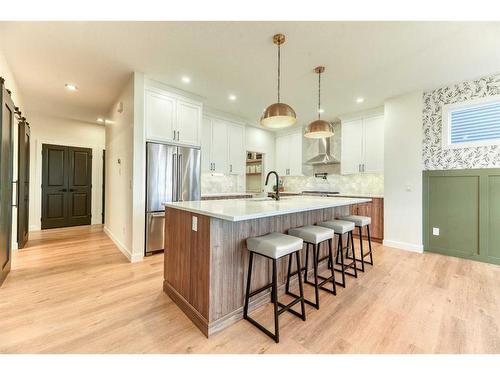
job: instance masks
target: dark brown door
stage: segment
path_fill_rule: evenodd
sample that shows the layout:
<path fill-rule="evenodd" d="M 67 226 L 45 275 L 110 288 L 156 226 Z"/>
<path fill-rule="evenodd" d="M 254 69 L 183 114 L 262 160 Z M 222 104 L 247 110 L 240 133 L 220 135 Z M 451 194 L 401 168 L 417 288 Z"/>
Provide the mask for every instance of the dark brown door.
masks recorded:
<path fill-rule="evenodd" d="M 18 142 L 18 180 L 17 207 L 18 205 L 17 236 L 18 248 L 23 248 L 28 240 L 29 222 L 29 181 L 30 159 L 30 129 L 28 124 L 24 119 L 19 123 Z"/>
<path fill-rule="evenodd" d="M 42 149 L 43 156 L 42 175 L 42 229 L 81 225 L 87 225 L 91 223 L 91 197 L 92 149 L 43 144 Z"/>
<path fill-rule="evenodd" d="M 15 120 L 15 108 L 9 93 L 4 86 L 4 81 L 0 76 L 0 100 L 1 104 L 0 113 L 0 286 L 10 270 L 11 260 L 11 249 L 12 243 L 11 239 L 12 227 L 12 184 L 13 162 L 13 137 L 12 133 Z"/>

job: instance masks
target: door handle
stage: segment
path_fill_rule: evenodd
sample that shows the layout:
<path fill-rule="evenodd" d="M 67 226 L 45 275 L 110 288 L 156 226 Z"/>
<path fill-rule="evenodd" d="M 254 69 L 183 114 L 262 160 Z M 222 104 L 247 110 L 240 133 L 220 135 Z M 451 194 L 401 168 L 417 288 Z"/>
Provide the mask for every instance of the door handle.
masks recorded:
<path fill-rule="evenodd" d="M 176 155 L 175 152 L 172 156 L 172 201 L 176 201 L 177 199 L 177 179 L 176 181 L 177 173 L 176 169 L 177 165 Z"/>
<path fill-rule="evenodd" d="M 65 189 L 61 189 L 58 191 L 63 192 L 67 192 L 68 190 L 64 188 Z"/>
<path fill-rule="evenodd" d="M 179 154 L 178 157 L 178 168 L 177 172 L 178 176 L 178 201 L 182 201 L 182 191 L 183 193 L 182 184 L 182 175 L 181 171 L 182 161 L 182 154 Z"/>

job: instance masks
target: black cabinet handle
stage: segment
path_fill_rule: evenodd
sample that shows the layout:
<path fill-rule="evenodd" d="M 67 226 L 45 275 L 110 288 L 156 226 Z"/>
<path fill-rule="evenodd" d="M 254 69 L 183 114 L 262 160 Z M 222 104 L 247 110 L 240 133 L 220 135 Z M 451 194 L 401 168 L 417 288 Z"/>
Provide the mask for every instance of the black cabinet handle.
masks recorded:
<path fill-rule="evenodd" d="M 63 192 L 67 192 L 67 189 L 61 189 L 58 191 Z"/>
<path fill-rule="evenodd" d="M 75 189 L 69 189 L 69 192 L 74 192 L 77 190 Z"/>

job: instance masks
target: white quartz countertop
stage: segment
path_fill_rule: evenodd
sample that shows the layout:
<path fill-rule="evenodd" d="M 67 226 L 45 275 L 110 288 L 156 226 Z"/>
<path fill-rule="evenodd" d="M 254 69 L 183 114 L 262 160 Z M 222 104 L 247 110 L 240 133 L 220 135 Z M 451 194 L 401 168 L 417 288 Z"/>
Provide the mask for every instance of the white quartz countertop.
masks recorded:
<path fill-rule="evenodd" d="M 179 202 L 173 202 L 163 203 L 166 208 L 174 208 L 230 221 L 241 221 L 281 215 L 327 208 L 346 206 L 354 204 L 370 202 L 369 198 L 316 197 L 303 196 L 292 196 L 288 197 L 281 197 L 281 201 L 276 201 L 269 198 L 258 198 L 223 200 L 211 200 Z"/>

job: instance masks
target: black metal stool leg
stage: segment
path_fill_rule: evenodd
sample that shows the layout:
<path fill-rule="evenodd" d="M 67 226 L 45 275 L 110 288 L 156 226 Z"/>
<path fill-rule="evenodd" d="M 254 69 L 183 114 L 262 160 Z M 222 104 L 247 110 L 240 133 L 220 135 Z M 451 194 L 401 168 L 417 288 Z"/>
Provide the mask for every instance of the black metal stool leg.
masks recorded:
<path fill-rule="evenodd" d="M 300 256 L 300 252 L 296 252 L 296 258 L 297 268 L 299 271 L 298 277 L 299 287 L 299 295 L 301 299 L 301 304 L 302 320 L 304 321 L 306 320 L 305 305 L 303 287 L 302 278 L 300 273 L 301 267 Z"/>
<path fill-rule="evenodd" d="M 272 290 L 274 307 L 274 312 L 275 332 L 275 342 L 279 344 L 279 319 L 277 290 L 277 261 L 275 258 L 273 261 L 273 276 L 272 274 L 273 282 L 273 286 Z"/>
<path fill-rule="evenodd" d="M 373 266 L 374 262 L 373 264 L 372 248 L 371 243 L 370 229 L 370 225 L 367 225 L 367 232 L 369 248 L 370 261 L 368 262 L 367 260 L 367 263 Z"/>
<path fill-rule="evenodd" d="M 254 253 L 250 251 L 249 258 L 249 263 L 247 279 L 246 291 L 244 309 L 244 313 L 243 315 L 245 319 L 248 317 L 248 310 L 250 294 L 251 274 L 252 274 L 253 262 Z"/>
<path fill-rule="evenodd" d="M 305 261 L 305 266 L 304 279 L 304 283 L 308 283 L 308 271 L 309 253 L 309 243 L 306 243 Z"/>
<path fill-rule="evenodd" d="M 339 285 L 343 287 L 344 288 L 346 287 L 345 278 L 345 267 L 343 251 L 342 238 L 342 234 L 339 234 L 337 250 L 337 258 L 338 258 L 340 254 L 340 260 L 342 279 L 342 283 L 338 282 L 336 283 Z"/>
<path fill-rule="evenodd" d="M 332 251 L 333 243 L 332 245 L 333 239 L 331 239 L 328 241 L 329 249 L 329 264 L 331 264 L 331 273 L 333 289 L 333 294 L 336 295 L 336 288 L 335 273 L 333 265 L 333 255 Z"/>
<path fill-rule="evenodd" d="M 351 231 L 348 236 L 348 237 L 350 236 L 351 245 L 352 249 L 353 259 L 356 259 L 356 257 L 354 245 L 353 235 L 353 231 Z M 354 277 L 357 278 L 357 272 L 358 270 L 356 261 L 355 260 L 353 269 L 354 271 Z M 349 238 L 348 239 L 349 241 Z"/>
<path fill-rule="evenodd" d="M 319 253 L 320 244 L 316 245 L 313 245 L 313 255 L 314 275 L 315 296 L 315 305 L 316 309 L 319 309 L 319 296 L 318 275 L 318 260 L 316 248 L 318 247 L 318 251 Z"/>
<path fill-rule="evenodd" d="M 293 254 L 290 254 L 288 258 L 288 265 L 287 278 L 285 288 L 285 292 L 288 293 L 289 291 L 290 280 L 291 272 L 291 265 L 293 258 Z M 301 279 L 300 270 L 300 268 L 296 268 L 299 272 L 299 279 Z"/>
<path fill-rule="evenodd" d="M 363 242 L 362 235 L 362 228 L 360 227 L 358 227 L 359 231 L 360 248 L 361 258 L 361 272 L 363 272 L 365 271 L 364 262 Z M 357 262 L 358 261 L 354 262 L 357 263 Z M 354 259 L 356 259 L 355 257 Z"/>

